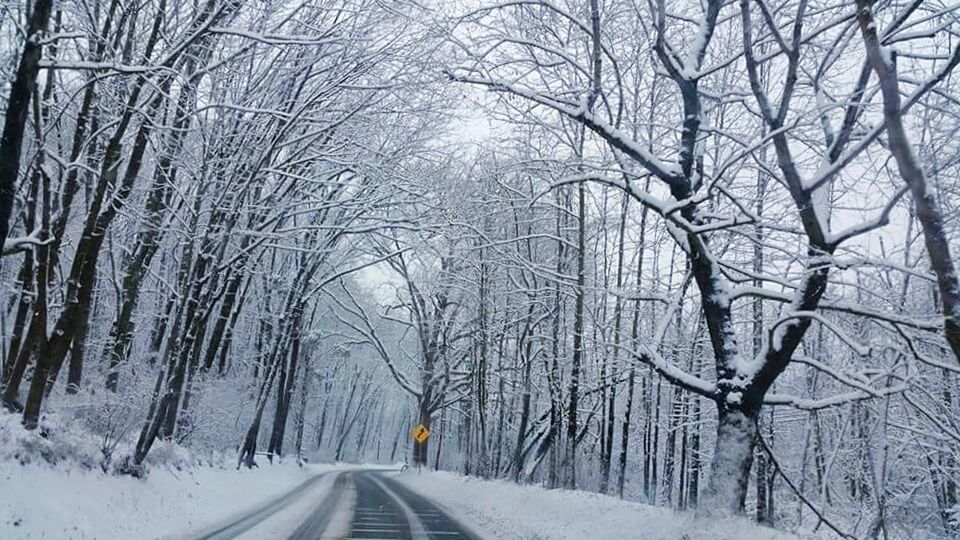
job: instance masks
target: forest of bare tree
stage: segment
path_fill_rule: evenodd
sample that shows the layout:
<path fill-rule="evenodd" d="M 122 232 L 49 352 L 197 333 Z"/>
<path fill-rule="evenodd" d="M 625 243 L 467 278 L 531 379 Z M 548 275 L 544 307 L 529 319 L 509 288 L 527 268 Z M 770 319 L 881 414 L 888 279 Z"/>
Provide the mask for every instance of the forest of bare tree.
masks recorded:
<path fill-rule="evenodd" d="M 555 488 L 585 490 L 708 516 L 740 514 L 777 529 L 834 538 L 953 538 L 960 534 L 960 285 L 953 256 L 960 256 L 960 110 L 960 5 L 940 0 L 424 0 L 37 0 L 0 2 L 0 110 L 5 111 L 0 156 L 0 392 L 5 411 L 27 430 L 44 434 L 66 424 L 78 425 L 101 441 L 99 467 L 107 473 L 145 477 L 156 448 L 230 452 L 237 467 L 261 466 L 285 455 L 312 462 L 395 463 Z M 432 434 L 423 444 L 410 440 L 409 430 L 421 424 Z"/>

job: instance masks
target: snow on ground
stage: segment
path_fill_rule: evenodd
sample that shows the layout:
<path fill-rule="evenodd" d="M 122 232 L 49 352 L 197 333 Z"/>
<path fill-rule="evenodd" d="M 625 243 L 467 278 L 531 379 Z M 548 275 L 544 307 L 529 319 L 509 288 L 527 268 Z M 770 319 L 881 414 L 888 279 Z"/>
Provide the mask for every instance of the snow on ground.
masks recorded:
<path fill-rule="evenodd" d="M 265 463 L 258 469 L 237 471 L 232 468 L 200 467 L 179 471 L 169 468 L 154 468 L 146 479 L 109 475 L 93 470 L 67 470 L 39 464 L 22 465 L 7 460 L 0 463 L 0 538 L 9 539 L 119 539 L 179 536 L 223 520 L 243 509 L 254 507 L 296 486 L 318 470 L 298 467 L 294 460 L 271 466 Z"/>
<path fill-rule="evenodd" d="M 679 513 L 663 508 L 625 501 L 613 497 L 580 491 L 544 489 L 536 486 L 521 486 L 505 481 L 486 481 L 444 472 L 418 472 L 410 470 L 396 476 L 397 480 L 436 502 L 467 526 L 486 533 L 490 538 L 527 540 L 600 539 L 640 538 L 646 540 L 689 540 L 703 538 L 714 540 L 789 540 L 797 537 L 786 533 L 756 526 L 748 521 L 735 518 L 705 522 L 697 519 L 690 513 Z"/>
<path fill-rule="evenodd" d="M 148 477 L 140 479 L 110 473 L 120 457 L 130 453 L 130 441 L 118 441 L 114 444 L 86 430 L 78 423 L 54 413 L 45 414 L 39 429 L 31 431 L 22 428 L 19 415 L 0 413 L 0 539 L 120 539 L 182 536 L 257 506 L 289 490 L 324 468 L 315 466 L 300 468 L 294 458 L 271 466 L 265 458 L 258 458 L 261 468 L 236 470 L 235 452 L 195 456 L 179 445 L 158 441 L 147 459 Z"/>

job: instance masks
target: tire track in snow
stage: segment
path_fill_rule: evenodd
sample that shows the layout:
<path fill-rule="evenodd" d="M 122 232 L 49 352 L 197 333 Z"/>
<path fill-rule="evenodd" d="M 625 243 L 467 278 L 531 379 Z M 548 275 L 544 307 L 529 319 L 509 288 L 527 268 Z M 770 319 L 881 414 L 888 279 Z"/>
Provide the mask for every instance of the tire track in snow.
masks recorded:
<path fill-rule="evenodd" d="M 337 478 L 332 488 L 314 512 L 289 536 L 288 540 L 316 540 L 322 538 L 327 538 L 329 533 L 324 534 L 330 526 L 336 515 L 345 512 L 352 513 L 351 493 L 355 492 L 353 486 L 352 473 L 342 473 Z M 330 536 L 330 538 L 337 538 L 341 536 Z"/>
<path fill-rule="evenodd" d="M 213 531 L 205 532 L 193 538 L 197 540 L 225 540 L 232 539 L 246 532 L 268 519 L 281 510 L 285 509 L 288 505 L 316 485 L 330 473 L 326 472 L 309 478 L 290 491 L 274 499 L 253 511 L 221 526 Z M 325 498 L 321 506 L 332 497 L 334 489 Z"/>

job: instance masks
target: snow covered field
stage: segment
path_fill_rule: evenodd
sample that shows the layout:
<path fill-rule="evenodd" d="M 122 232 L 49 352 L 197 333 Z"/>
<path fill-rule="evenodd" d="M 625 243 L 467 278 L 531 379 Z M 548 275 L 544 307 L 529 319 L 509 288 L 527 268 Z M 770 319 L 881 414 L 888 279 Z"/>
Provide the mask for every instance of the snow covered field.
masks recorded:
<path fill-rule="evenodd" d="M 705 522 L 694 518 L 692 513 L 679 513 L 663 508 L 625 501 L 612 497 L 581 491 L 549 490 L 533 486 L 522 486 L 504 481 L 486 481 L 444 472 L 418 472 L 410 470 L 395 477 L 405 485 L 434 500 L 461 519 L 464 524 L 485 532 L 491 538 L 525 540 L 637 539 L 650 540 L 692 540 L 706 538 L 713 540 L 780 540 L 797 539 L 794 535 L 757 526 L 745 520 L 735 519 Z"/>

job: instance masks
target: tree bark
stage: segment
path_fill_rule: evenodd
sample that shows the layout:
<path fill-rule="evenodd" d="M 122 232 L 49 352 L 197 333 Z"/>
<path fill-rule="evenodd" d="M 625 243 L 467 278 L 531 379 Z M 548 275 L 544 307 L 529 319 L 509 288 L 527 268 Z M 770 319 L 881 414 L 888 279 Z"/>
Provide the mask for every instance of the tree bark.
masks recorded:
<path fill-rule="evenodd" d="M 569 489 L 577 489 L 577 474 L 578 418 L 580 373 L 583 356 L 584 311 L 585 279 L 585 210 L 586 204 L 584 183 L 579 183 L 578 188 L 578 242 L 577 265 L 577 283 L 576 287 L 573 338 L 573 352 L 569 390 L 569 399 L 567 423 L 567 431 L 568 447 L 566 459 L 567 468 L 565 479 L 565 487 Z"/>
<path fill-rule="evenodd" d="M 720 407 L 716 443 L 711 468 L 711 477 L 702 499 L 703 507 L 708 513 L 727 514 L 735 514 L 741 512 L 745 502 L 757 433 L 756 412 L 736 408 Z"/>
<path fill-rule="evenodd" d="M 53 0 L 35 0 L 26 26 L 26 37 L 15 77 L 12 81 L 0 144 L 0 246 L 8 239 L 19 171 L 22 147 L 29 107 L 39 69 L 39 64 L 42 53 L 41 37 L 46 30 L 52 10 Z"/>
<path fill-rule="evenodd" d="M 271 455 L 282 456 L 283 442 L 285 437 L 286 425 L 295 388 L 295 383 L 300 354 L 302 334 L 301 324 L 303 309 L 302 303 L 298 302 L 292 314 L 294 320 L 292 324 L 293 332 L 291 350 L 289 354 L 289 362 L 283 368 L 281 373 L 276 406 L 268 453 Z"/>

